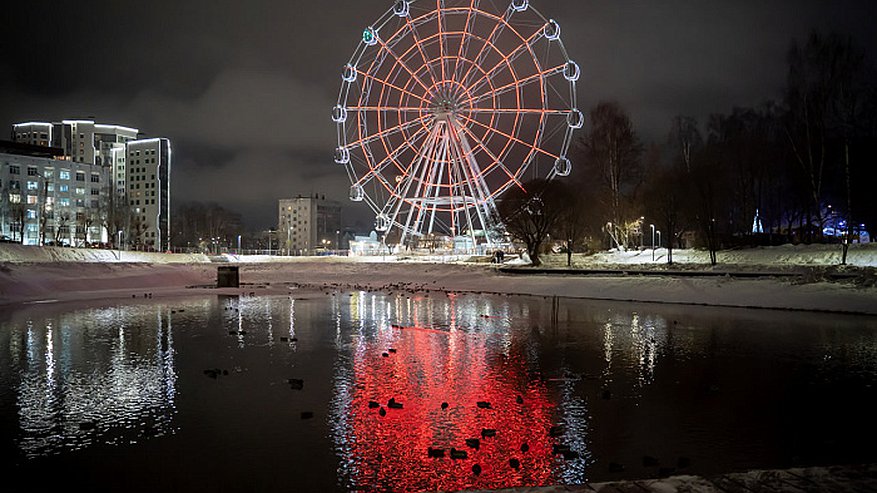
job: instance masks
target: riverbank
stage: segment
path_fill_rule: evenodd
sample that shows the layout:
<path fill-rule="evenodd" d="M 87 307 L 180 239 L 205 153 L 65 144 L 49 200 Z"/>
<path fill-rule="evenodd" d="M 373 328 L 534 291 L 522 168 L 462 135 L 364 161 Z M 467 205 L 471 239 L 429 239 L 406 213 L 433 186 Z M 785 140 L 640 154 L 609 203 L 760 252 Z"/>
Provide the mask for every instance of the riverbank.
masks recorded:
<path fill-rule="evenodd" d="M 503 274 L 490 264 L 403 262 L 369 262 L 327 258 L 323 259 L 301 259 L 295 262 L 239 264 L 241 281 L 248 292 L 257 286 L 260 294 L 288 293 L 290 289 L 310 287 L 346 290 L 363 289 L 391 292 L 410 291 L 445 291 L 505 295 L 557 296 L 574 299 L 583 299 L 809 311 L 877 315 L 877 287 L 857 279 L 830 282 L 816 274 L 791 277 L 737 278 L 727 276 L 702 278 L 672 276 L 598 275 Z M 150 294 L 157 297 L 215 292 L 217 265 L 208 263 L 176 264 L 135 263 L 74 263 L 45 262 L 41 263 L 0 263 L 0 304 L 6 305 L 33 302 L 55 302 L 136 297 Z"/>

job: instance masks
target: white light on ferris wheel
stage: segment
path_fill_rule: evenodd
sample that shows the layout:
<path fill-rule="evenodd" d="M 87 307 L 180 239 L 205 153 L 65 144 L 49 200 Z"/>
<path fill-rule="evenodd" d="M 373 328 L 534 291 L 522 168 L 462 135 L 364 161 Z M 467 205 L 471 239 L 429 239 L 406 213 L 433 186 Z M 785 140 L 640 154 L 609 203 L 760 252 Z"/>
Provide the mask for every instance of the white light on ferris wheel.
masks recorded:
<path fill-rule="evenodd" d="M 410 10 L 410 2 L 407 0 L 398 0 L 393 7 L 393 11 L 396 16 L 401 17 L 408 17 Z"/>
<path fill-rule="evenodd" d="M 512 9 L 516 12 L 521 12 L 526 11 L 529 5 L 529 0 L 513 0 L 511 6 Z"/>

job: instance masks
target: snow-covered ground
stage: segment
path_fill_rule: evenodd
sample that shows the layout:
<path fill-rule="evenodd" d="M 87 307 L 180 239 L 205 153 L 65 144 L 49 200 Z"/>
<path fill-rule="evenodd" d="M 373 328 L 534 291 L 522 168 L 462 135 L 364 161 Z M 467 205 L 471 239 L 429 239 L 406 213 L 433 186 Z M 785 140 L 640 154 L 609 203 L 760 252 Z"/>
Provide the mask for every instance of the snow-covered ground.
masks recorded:
<path fill-rule="evenodd" d="M 788 245 L 773 247 L 761 247 L 718 251 L 717 256 L 718 264 L 715 269 L 726 269 L 740 267 L 752 268 L 761 267 L 781 269 L 805 266 L 836 266 L 841 264 L 842 254 L 840 245 Z M 651 249 L 621 252 L 617 251 L 602 252 L 590 255 L 573 255 L 573 267 L 579 268 L 640 265 L 644 267 L 667 268 L 667 249 L 656 249 L 653 262 Z M 847 265 L 861 267 L 877 267 L 877 243 L 849 245 Z M 680 250 L 674 249 L 672 253 L 675 268 L 697 267 L 709 267 L 709 251 L 689 249 Z M 546 260 L 546 266 L 566 266 L 566 255 L 551 255 Z"/>
<path fill-rule="evenodd" d="M 846 267 L 857 276 L 845 282 L 828 282 L 819 274 L 825 270 L 836 270 L 840 249 L 830 246 L 760 248 L 721 252 L 719 267 L 709 268 L 705 251 L 675 251 L 676 269 L 751 270 L 762 272 L 801 271 L 802 275 L 789 278 L 737 279 L 728 277 L 700 278 L 624 275 L 602 276 L 503 274 L 484 258 L 448 257 L 340 257 L 290 258 L 224 256 L 213 264 L 207 256 L 124 252 L 120 261 L 117 251 L 25 247 L 0 243 L 0 304 L 39 301 L 124 298 L 152 293 L 158 296 L 217 292 L 206 287 L 216 282 L 216 266 L 228 262 L 240 264 L 242 283 L 265 286 L 261 293 L 288 293 L 291 287 L 370 289 L 398 292 L 404 289 L 565 297 L 586 299 L 825 311 L 877 315 L 877 246 L 857 244 L 850 249 L 850 263 L 860 267 Z M 648 268 L 666 268 L 659 262 L 651 262 L 651 251 L 611 253 L 575 257 L 575 268 L 605 268 L 613 266 Z M 548 266 L 565 266 L 565 255 L 546 257 Z"/>

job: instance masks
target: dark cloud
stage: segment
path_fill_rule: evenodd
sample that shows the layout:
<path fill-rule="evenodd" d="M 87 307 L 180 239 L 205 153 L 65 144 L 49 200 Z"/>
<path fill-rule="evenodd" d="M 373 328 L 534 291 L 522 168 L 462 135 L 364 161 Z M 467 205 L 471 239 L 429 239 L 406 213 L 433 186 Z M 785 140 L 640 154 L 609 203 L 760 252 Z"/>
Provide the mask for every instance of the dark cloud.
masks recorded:
<path fill-rule="evenodd" d="M 242 212 L 253 227 L 266 227 L 275 221 L 277 198 L 319 192 L 343 201 L 348 187 L 345 173 L 330 161 L 335 135 L 327 115 L 337 96 L 340 68 L 352 54 L 362 28 L 391 6 L 390 0 L 262 1 L 184 1 L 120 2 L 84 0 L 76 2 L 18 2 L 6 8 L 0 31 L 0 126 L 23 120 L 94 116 L 98 120 L 136 126 L 151 135 L 169 136 L 175 145 L 174 198 L 216 201 Z M 628 109 L 645 139 L 661 140 L 674 113 L 692 114 L 702 121 L 710 114 L 778 98 L 785 76 L 784 56 L 793 38 L 803 38 L 812 28 L 851 34 L 874 58 L 877 48 L 873 27 L 877 18 L 877 2 L 866 0 L 662 0 L 531 0 L 546 16 L 559 20 L 569 53 L 584 69 L 578 97 L 583 109 L 605 99 L 617 100 Z"/>

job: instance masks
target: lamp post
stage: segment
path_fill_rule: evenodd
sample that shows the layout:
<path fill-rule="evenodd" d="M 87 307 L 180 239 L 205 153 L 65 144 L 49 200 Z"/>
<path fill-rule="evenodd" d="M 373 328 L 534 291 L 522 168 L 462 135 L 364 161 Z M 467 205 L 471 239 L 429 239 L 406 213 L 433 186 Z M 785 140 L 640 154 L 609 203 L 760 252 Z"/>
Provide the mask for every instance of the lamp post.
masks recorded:
<path fill-rule="evenodd" d="M 655 237 L 656 231 L 655 226 L 654 224 L 650 224 L 652 239 L 651 237 L 652 249 L 652 260 L 654 263 L 655 259 Z"/>
<path fill-rule="evenodd" d="M 658 243 L 658 247 L 662 247 L 661 235 L 661 231 L 659 229 L 657 232 Z"/>
<path fill-rule="evenodd" d="M 241 253 L 241 245 L 242 235 L 239 234 L 237 237 L 237 253 L 240 257 Z"/>
<path fill-rule="evenodd" d="M 117 239 L 118 259 L 120 262 L 121 258 L 121 240 L 122 230 L 118 230 L 117 235 Z"/>

